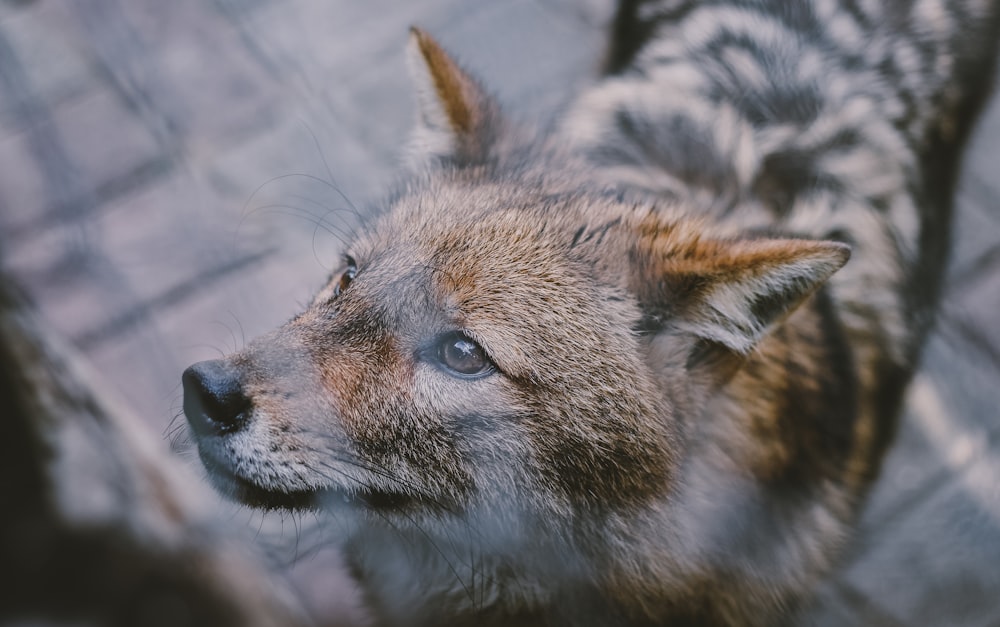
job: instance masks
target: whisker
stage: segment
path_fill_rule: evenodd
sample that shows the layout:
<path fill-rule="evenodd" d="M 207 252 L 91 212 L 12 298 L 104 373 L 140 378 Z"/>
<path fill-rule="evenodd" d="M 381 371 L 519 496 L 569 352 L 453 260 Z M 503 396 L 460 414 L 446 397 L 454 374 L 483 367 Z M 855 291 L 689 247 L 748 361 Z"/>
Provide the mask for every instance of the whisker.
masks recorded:
<path fill-rule="evenodd" d="M 232 310 L 226 310 L 236 323 L 240 331 L 241 344 L 239 350 L 241 350 L 246 347 L 246 336 L 244 328 L 241 322 Z"/>
<path fill-rule="evenodd" d="M 209 349 L 218 353 L 219 353 L 220 357 L 225 357 L 226 355 L 225 351 L 213 344 L 203 343 L 193 344 L 183 345 L 183 348 L 192 350 L 197 349 Z"/>
<path fill-rule="evenodd" d="M 241 217 L 233 233 L 233 240 L 232 245 L 234 249 L 244 222 L 255 212 L 248 209 L 260 193 L 267 187 L 280 181 L 292 178 L 301 178 L 310 181 L 316 182 L 330 189 L 344 200 L 349 206 L 351 211 L 360 219 L 361 215 L 350 200 L 340 189 L 335 183 L 329 182 L 317 176 L 305 173 L 287 173 L 273 177 L 257 186 L 249 196 L 245 202 L 241 213 Z"/>
<path fill-rule="evenodd" d="M 235 334 L 232 329 L 228 324 L 223 321 L 215 319 L 211 323 L 224 327 L 229 334 L 232 340 L 233 346 L 233 352 L 237 351 L 237 342 Z"/>
<path fill-rule="evenodd" d="M 357 213 L 357 209 L 347 196 L 341 190 L 334 177 L 328 161 L 325 156 L 317 136 L 305 119 L 300 117 L 299 120 L 310 134 L 315 146 L 316 150 L 322 161 L 329 177 L 329 183 L 336 193 Z"/>
<path fill-rule="evenodd" d="M 332 237 L 343 243 L 349 234 L 340 230 L 334 223 L 324 223 L 321 217 L 317 216 L 305 208 L 285 203 L 271 203 L 255 207 L 246 218 L 248 218 L 259 212 L 270 212 L 291 217 L 295 217 L 306 220 L 323 229 Z"/>
<path fill-rule="evenodd" d="M 347 211 L 342 208 L 329 208 L 314 199 L 298 194 L 290 194 L 291 197 L 311 204 L 325 211 L 320 217 L 299 207 L 300 210 L 307 213 L 313 217 L 316 221 L 312 237 L 312 248 L 314 255 L 318 258 L 316 251 L 316 238 L 322 224 L 328 232 L 336 229 L 338 235 L 336 236 L 340 242 L 342 247 L 346 246 L 348 241 L 352 239 L 358 225 L 348 226 L 347 220 L 341 220 L 343 227 L 337 225 L 328 219 L 329 215 Z M 360 215 L 357 211 L 353 211 L 356 223 L 361 221 Z"/>

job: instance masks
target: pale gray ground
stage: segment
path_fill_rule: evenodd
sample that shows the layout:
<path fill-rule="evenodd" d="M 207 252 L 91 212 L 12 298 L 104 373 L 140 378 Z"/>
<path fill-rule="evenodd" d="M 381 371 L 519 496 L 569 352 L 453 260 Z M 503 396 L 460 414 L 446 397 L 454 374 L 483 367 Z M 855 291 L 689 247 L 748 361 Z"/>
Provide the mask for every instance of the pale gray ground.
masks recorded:
<path fill-rule="evenodd" d="M 447 0 L 76 0 L 72 2 L 0 0 L 0 239 L 7 266 L 29 287 L 47 318 L 88 356 L 149 425 L 162 432 L 180 408 L 179 373 L 191 362 L 215 356 L 287 319 L 321 282 L 337 255 L 338 241 L 315 223 L 324 216 L 334 232 L 350 220 L 349 204 L 328 184 L 330 180 L 361 210 L 377 198 L 391 179 L 413 115 L 403 53 L 409 24 L 419 24 L 435 35 L 490 84 L 510 110 L 525 116 L 549 116 L 595 68 L 609 9 L 606 0 L 508 0 L 492 2 Z M 911 396 L 910 411 L 864 520 L 860 540 L 809 620 L 821 625 L 1000 625 L 1000 212 L 1000 101 L 993 102 L 975 135 L 958 195 L 957 237 L 942 318 Z M 343 575 L 314 559 L 301 568 L 319 606 L 343 607 Z M 262 524 L 259 517 L 241 513 L 232 524 Z"/>

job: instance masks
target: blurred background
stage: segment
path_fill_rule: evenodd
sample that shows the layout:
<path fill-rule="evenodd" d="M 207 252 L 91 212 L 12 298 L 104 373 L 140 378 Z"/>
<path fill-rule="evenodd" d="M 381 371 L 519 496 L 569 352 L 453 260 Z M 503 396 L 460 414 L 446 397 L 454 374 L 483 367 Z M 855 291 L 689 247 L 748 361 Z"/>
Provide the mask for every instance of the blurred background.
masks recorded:
<path fill-rule="evenodd" d="M 338 262 L 341 239 L 378 201 L 393 178 L 415 114 L 404 56 L 408 26 L 421 25 L 478 74 L 515 116 L 547 120 L 596 72 L 612 7 L 611 0 L 506 0 L 502 3 L 442 0 L 0 0 L 0 247 L 3 266 L 31 293 L 46 319 L 92 362 L 137 415 L 185 456 L 179 375 L 188 364 L 229 352 L 296 313 Z M 908 414 L 864 518 L 861 534 L 837 577 L 825 588 L 806 622 L 823 625 L 1000 625 L 1000 102 L 993 100 L 973 136 L 957 198 L 956 239 L 941 318 L 911 392 Z M 286 547 L 277 549 L 317 613 L 335 615 L 346 610 L 347 582 L 333 558 Z M 285 522 L 245 512 L 233 515 L 233 525 L 257 526 L 288 538 Z"/>

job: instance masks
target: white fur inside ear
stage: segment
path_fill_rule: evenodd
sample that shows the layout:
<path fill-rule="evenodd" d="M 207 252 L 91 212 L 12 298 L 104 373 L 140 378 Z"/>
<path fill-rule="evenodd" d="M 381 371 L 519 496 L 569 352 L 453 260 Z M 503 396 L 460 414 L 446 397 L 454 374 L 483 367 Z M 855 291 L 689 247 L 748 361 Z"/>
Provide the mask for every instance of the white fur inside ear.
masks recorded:
<path fill-rule="evenodd" d="M 411 135 L 407 158 L 408 162 L 414 166 L 422 164 L 430 157 L 445 156 L 456 152 L 458 140 L 456 133 L 450 122 L 445 108 L 436 89 L 434 78 L 421 49 L 417 34 L 411 34 L 407 48 L 407 61 L 411 78 L 415 88 L 418 108 L 417 123 Z"/>
<path fill-rule="evenodd" d="M 768 268 L 763 272 L 750 272 L 745 276 L 713 286 L 697 309 L 697 313 L 680 322 L 680 328 L 697 336 L 717 342 L 740 354 L 748 354 L 774 326 L 790 314 L 846 262 L 849 252 L 847 246 L 830 243 L 828 249 Z"/>
<path fill-rule="evenodd" d="M 740 354 L 748 354 L 764 334 L 764 324 L 751 315 L 747 297 L 748 289 L 742 285 L 724 285 L 715 289 L 708 297 L 697 317 L 683 322 L 682 328 L 694 335 L 717 342 Z"/>

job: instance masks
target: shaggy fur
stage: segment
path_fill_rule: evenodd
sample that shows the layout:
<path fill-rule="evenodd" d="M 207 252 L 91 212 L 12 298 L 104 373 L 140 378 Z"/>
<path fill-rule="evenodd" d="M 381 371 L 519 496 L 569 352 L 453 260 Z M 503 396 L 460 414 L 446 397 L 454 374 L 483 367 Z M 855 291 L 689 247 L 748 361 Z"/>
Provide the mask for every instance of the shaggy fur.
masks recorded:
<path fill-rule="evenodd" d="M 837 561 L 887 444 L 932 315 L 948 238 L 948 212 L 960 147 L 993 73 L 995 10 L 987 1 L 623 1 L 616 16 L 605 76 L 579 96 L 553 134 L 541 135 L 504 117 L 490 95 L 425 33 L 414 30 L 409 50 L 421 104 L 416 172 L 346 248 L 345 266 L 299 317 L 225 360 L 197 364 L 185 373 L 185 406 L 202 458 L 222 491 L 262 507 L 317 507 L 336 511 L 350 563 L 379 618 L 386 624 L 770 625 L 793 612 Z"/>

